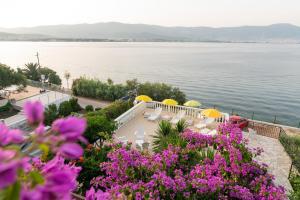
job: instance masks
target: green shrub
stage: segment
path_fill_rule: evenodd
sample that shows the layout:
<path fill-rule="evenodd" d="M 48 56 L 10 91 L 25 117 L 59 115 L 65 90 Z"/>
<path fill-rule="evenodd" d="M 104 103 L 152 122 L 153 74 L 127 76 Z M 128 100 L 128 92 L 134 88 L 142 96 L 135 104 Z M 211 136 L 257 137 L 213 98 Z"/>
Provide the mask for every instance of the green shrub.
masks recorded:
<path fill-rule="evenodd" d="M 90 147 L 86 148 L 84 152 L 83 159 L 76 163 L 76 166 L 80 166 L 82 168 L 77 179 L 77 181 L 81 183 L 82 185 L 79 192 L 83 194 L 91 187 L 90 182 L 93 178 L 102 175 L 104 175 L 104 173 L 99 166 L 99 163 L 102 163 L 108 161 L 107 155 L 111 148 L 110 146 L 104 146 L 100 149 L 101 148 Z"/>
<path fill-rule="evenodd" d="M 0 112 L 7 112 L 11 110 L 12 108 L 13 110 L 13 107 L 11 103 L 9 102 L 8 101 L 5 105 L 0 107 Z"/>
<path fill-rule="evenodd" d="M 290 181 L 294 191 L 290 194 L 289 199 L 292 200 L 299 200 L 300 198 L 300 175 L 292 174 L 291 179 L 290 177 Z"/>
<path fill-rule="evenodd" d="M 293 163 L 299 171 L 300 169 L 300 137 L 298 136 L 290 136 L 283 134 L 282 134 L 279 139 L 281 143 L 284 147 L 286 151 L 289 155 L 293 161 Z"/>
<path fill-rule="evenodd" d="M 92 105 L 88 105 L 85 107 L 85 111 L 88 112 L 93 112 L 94 111 L 94 107 Z"/>
<path fill-rule="evenodd" d="M 69 115 L 71 114 L 73 110 L 72 109 L 71 103 L 69 101 L 66 101 L 62 102 L 59 106 L 59 107 L 58 111 L 60 116 L 64 116 L 64 117 Z"/>
<path fill-rule="evenodd" d="M 131 102 L 125 101 L 121 101 L 119 100 L 112 103 L 108 106 L 104 108 L 99 112 L 101 112 L 106 115 L 109 119 L 115 119 L 122 114 L 128 110 L 133 106 L 133 103 Z"/>
<path fill-rule="evenodd" d="M 90 144 L 92 144 L 99 140 L 99 145 L 101 146 L 105 140 L 108 140 L 112 138 L 113 131 L 116 130 L 116 123 L 112 120 L 107 118 L 103 113 L 97 112 L 86 113 L 85 117 L 87 121 L 87 128 L 84 134 L 85 138 L 89 141 Z"/>
<path fill-rule="evenodd" d="M 126 81 L 126 84 L 114 84 L 109 78 L 107 82 L 103 82 L 99 80 L 95 79 L 89 79 L 82 77 L 73 82 L 72 89 L 73 93 L 78 96 L 90 97 L 99 99 L 113 101 L 119 99 L 127 95 L 129 92 L 137 89 L 138 94 L 142 94 L 150 96 L 153 100 L 160 101 L 168 98 L 172 98 L 182 104 L 186 101 L 186 96 L 179 88 L 175 87 L 162 83 L 152 83 L 148 82 L 144 83 L 140 83 L 135 79 Z"/>
<path fill-rule="evenodd" d="M 50 104 L 45 110 L 44 117 L 45 115 L 45 125 L 49 126 L 51 125 L 53 121 L 57 119 L 59 115 L 58 110 L 56 104 Z"/>
<path fill-rule="evenodd" d="M 78 111 L 82 110 L 81 106 L 79 105 L 78 100 L 77 98 L 71 98 L 69 101 L 70 104 L 72 109 L 72 112 L 80 112 Z"/>
<path fill-rule="evenodd" d="M 151 136 L 153 137 L 153 148 L 154 152 L 160 152 L 165 149 L 167 149 L 170 144 L 174 145 L 172 146 L 184 147 L 186 146 L 186 142 L 180 137 L 180 133 L 182 133 L 177 131 L 182 129 L 181 128 L 185 129 L 185 122 L 183 121 L 179 121 L 175 126 L 175 128 L 173 128 L 171 123 L 168 121 L 163 121 L 165 120 L 161 121 L 155 135 Z"/>

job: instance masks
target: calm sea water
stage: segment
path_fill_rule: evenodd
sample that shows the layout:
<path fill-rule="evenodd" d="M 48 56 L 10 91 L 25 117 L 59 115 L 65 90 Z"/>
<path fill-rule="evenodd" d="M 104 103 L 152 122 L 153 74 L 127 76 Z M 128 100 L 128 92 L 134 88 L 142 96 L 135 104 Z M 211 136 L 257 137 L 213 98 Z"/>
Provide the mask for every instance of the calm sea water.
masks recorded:
<path fill-rule="evenodd" d="M 156 81 L 168 83 L 179 87 L 186 92 L 188 98 L 201 101 L 204 107 L 215 106 L 223 111 L 230 112 L 238 112 L 252 118 L 253 112 L 255 119 L 274 121 L 274 115 L 277 115 L 277 120 L 282 123 L 298 126 L 300 119 L 300 44 L 238 44 L 216 43 L 83 43 L 8 42 L 0 42 L 0 62 L 15 67 L 20 67 L 29 62 L 36 62 L 35 53 L 39 52 L 41 65 L 53 68 L 61 75 L 67 70 L 71 72 L 73 78 L 84 75 L 105 80 L 110 77 L 116 82 L 123 82 L 128 79 L 137 78 L 141 81 Z"/>

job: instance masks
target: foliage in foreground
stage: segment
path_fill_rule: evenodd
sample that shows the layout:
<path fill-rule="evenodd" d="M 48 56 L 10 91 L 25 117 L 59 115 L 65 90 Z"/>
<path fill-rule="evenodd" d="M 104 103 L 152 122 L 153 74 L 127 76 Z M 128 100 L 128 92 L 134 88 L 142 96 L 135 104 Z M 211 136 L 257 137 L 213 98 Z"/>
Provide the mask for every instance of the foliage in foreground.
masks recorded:
<path fill-rule="evenodd" d="M 179 88 L 175 87 L 162 83 L 149 83 L 151 82 L 140 83 L 135 79 L 126 81 L 126 84 L 115 84 L 109 79 L 106 83 L 96 79 L 88 79 L 84 77 L 80 77 L 82 78 L 77 79 L 73 82 L 72 89 L 73 93 L 78 96 L 81 96 L 95 98 L 103 100 L 107 100 L 112 101 L 119 99 L 125 96 L 130 92 L 137 89 L 137 93 L 150 96 L 153 100 L 160 101 L 168 98 L 172 98 L 182 104 L 186 101 L 186 96 Z"/>
<path fill-rule="evenodd" d="M 71 192 L 77 188 L 76 178 L 81 168 L 74 165 L 65 163 L 65 159 L 70 160 L 79 158 L 83 154 L 83 150 L 77 142 L 85 140 L 82 136 L 86 126 L 85 120 L 80 118 L 70 117 L 63 119 L 58 119 L 53 122 L 51 129 L 47 131 L 43 125 L 44 113 L 44 108 L 40 102 L 27 102 L 24 107 L 24 112 L 27 117 L 28 124 L 34 129 L 34 133 L 26 136 L 21 130 L 15 129 L 11 130 L 3 124 L 0 124 L 0 199 L 11 200 L 41 200 L 50 200 L 71 199 Z M 49 154 L 53 154 L 53 160 L 45 161 Z M 25 150 L 20 145 L 25 143 Z M 35 153 L 38 149 L 41 153 Z"/>
<path fill-rule="evenodd" d="M 26 79 L 21 73 L 17 72 L 8 66 L 0 63 L 0 90 L 6 87 L 8 87 L 12 85 L 21 85 L 26 86 Z"/>
<path fill-rule="evenodd" d="M 181 146 L 170 145 L 167 149 L 153 155 L 145 152 L 141 152 L 127 147 L 113 146 L 113 150 L 108 155 L 109 162 L 105 162 L 100 165 L 105 174 L 96 178 L 92 181 L 93 186 L 86 194 L 87 199 L 93 199 L 97 198 L 106 199 L 116 198 L 141 199 L 242 199 L 246 200 L 263 199 L 268 199 L 281 200 L 287 198 L 283 187 L 274 185 L 273 176 L 268 173 L 265 165 L 256 162 L 252 159 L 261 153 L 261 149 L 251 150 L 247 148 L 240 129 L 228 124 L 219 126 L 219 134 L 215 136 L 208 136 L 193 132 L 188 130 L 179 135 L 186 143 Z"/>

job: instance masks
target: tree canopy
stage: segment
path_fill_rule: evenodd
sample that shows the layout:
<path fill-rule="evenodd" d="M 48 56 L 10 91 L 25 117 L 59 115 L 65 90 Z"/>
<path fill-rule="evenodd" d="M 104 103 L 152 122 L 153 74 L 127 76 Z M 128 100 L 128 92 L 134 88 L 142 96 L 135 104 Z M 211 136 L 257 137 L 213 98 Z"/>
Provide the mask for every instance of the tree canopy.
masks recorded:
<path fill-rule="evenodd" d="M 41 67 L 36 63 L 27 63 L 26 65 L 25 63 L 25 68 L 21 69 L 19 69 L 19 72 L 23 73 L 26 77 L 28 79 L 35 81 L 40 81 L 41 79 L 41 75 L 44 75 L 45 77 L 45 82 L 51 83 L 52 84 L 61 85 L 62 80 L 60 78 L 57 74 L 57 72 L 47 67 Z"/>
<path fill-rule="evenodd" d="M 1 64 L 0 62 L 0 89 L 2 89 L 6 87 L 8 87 L 12 85 L 26 85 L 26 78 L 20 73 L 15 71 L 15 70 L 4 64 Z"/>

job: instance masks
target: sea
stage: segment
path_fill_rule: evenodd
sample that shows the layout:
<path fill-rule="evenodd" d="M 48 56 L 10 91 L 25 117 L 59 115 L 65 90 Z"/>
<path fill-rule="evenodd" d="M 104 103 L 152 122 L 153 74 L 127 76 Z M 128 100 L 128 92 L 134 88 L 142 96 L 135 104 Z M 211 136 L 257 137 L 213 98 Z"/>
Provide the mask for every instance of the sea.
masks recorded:
<path fill-rule="evenodd" d="M 241 43 L 203 43 L 157 42 L 153 43 L 149 42 L 142 43 L 134 42 L 0 42 L 0 62 L 15 68 L 22 67 L 29 62 L 37 62 L 36 52 L 39 53 L 40 64 L 54 69 L 63 77 L 65 71 L 70 72 L 73 79 L 83 76 L 91 78 L 97 78 L 104 81 L 110 78 L 116 83 L 122 83 L 129 79 L 137 78 L 139 81 L 162 82 L 178 87 L 185 92 L 188 98 L 200 101 L 205 108 L 214 107 L 224 112 L 235 113 L 250 118 L 293 126 L 300 126 L 300 44 Z M 65 79 L 62 84 L 66 87 Z"/>

